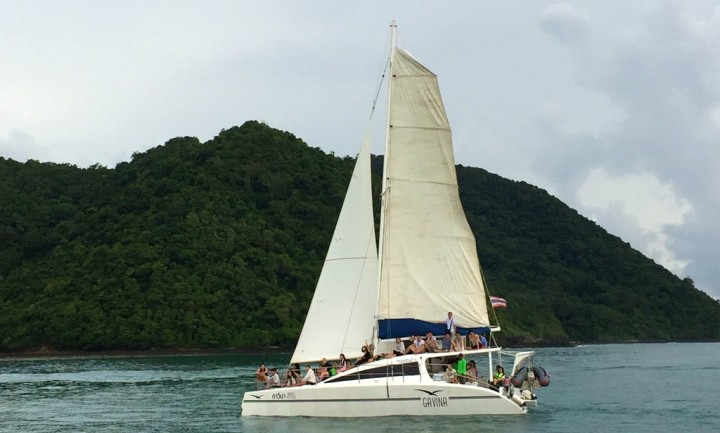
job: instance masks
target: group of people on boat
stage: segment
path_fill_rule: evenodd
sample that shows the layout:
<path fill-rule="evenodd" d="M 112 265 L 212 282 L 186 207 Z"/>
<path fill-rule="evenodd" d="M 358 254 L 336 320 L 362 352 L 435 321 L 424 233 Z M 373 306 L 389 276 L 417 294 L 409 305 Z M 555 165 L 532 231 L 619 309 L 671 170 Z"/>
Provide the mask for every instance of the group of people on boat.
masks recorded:
<path fill-rule="evenodd" d="M 313 385 L 350 368 L 350 364 L 343 356 L 339 363 L 332 363 L 323 358 L 319 367 L 314 368 L 310 365 L 306 365 L 306 373 L 302 376 L 300 365 L 296 363 L 289 366 L 282 380 L 277 367 L 267 368 L 265 364 L 261 363 L 255 374 L 256 389 L 288 387 L 307 385 Z M 449 382 L 457 383 L 476 382 L 479 377 L 475 360 L 467 361 L 461 352 L 456 361 L 447 365 L 446 376 Z M 505 376 L 501 366 L 498 366 L 498 371 L 492 380 L 494 385 L 500 383 Z"/>
<path fill-rule="evenodd" d="M 475 350 L 482 349 L 487 347 L 487 340 L 484 335 L 475 333 L 474 331 L 469 331 L 466 342 L 464 337 L 459 332 L 452 333 L 447 331 L 440 346 L 431 332 L 428 332 L 424 341 L 419 334 L 412 337 L 411 342 L 406 348 L 404 343 L 400 338 L 396 338 L 396 344 L 393 353 L 397 356 L 404 354 L 408 354 L 431 353 L 444 351 L 449 352 L 460 352 L 466 350 Z"/>
<path fill-rule="evenodd" d="M 458 383 L 463 384 L 467 383 L 478 382 L 480 379 L 478 372 L 476 361 L 472 359 L 467 361 L 461 352 L 455 362 L 448 364 L 444 376 L 447 381 L 453 383 Z M 498 388 L 502 386 L 506 386 L 507 377 L 505 375 L 503 365 L 497 365 L 496 370 L 491 380 L 488 381 L 491 385 Z"/>
<path fill-rule="evenodd" d="M 477 382 L 479 379 L 477 368 L 475 360 L 467 360 L 461 352 L 454 362 L 448 364 L 445 373 L 445 378 L 448 382 L 464 384 L 468 382 Z"/>
<path fill-rule="evenodd" d="M 282 380 L 276 367 L 268 369 L 262 362 L 255 373 L 255 383 L 257 389 L 287 387 L 315 384 L 322 379 L 323 373 L 328 374 L 327 370 L 323 369 L 323 367 L 319 368 L 317 374 L 311 365 L 308 365 L 304 375 L 302 375 L 300 365 L 296 363 L 289 366 Z M 319 380 L 318 376 L 322 377 Z"/>
<path fill-rule="evenodd" d="M 344 354 L 340 353 L 337 362 L 330 362 L 324 357 L 317 368 L 307 365 L 304 376 L 298 363 L 290 365 L 282 380 L 277 368 L 269 369 L 262 363 L 256 372 L 256 386 L 267 388 L 298 386 L 308 384 L 315 384 L 355 366 L 379 359 L 410 354 L 445 352 L 460 352 L 467 350 L 476 350 L 486 348 L 488 344 L 485 336 L 470 330 L 467 335 L 467 345 L 464 338 L 456 329 L 455 322 L 452 312 L 448 312 L 445 335 L 441 342 L 435 338 L 432 332 L 427 332 L 424 339 L 419 335 L 413 335 L 408 341 L 397 337 L 392 352 L 374 355 L 374 346 L 366 341 L 361 348 L 361 356 L 352 362 L 346 358 Z M 474 382 L 478 380 L 477 367 L 474 360 L 467 361 L 461 353 L 457 357 L 453 357 L 453 362 L 447 363 L 446 374 L 448 381 L 457 383 Z"/>
<path fill-rule="evenodd" d="M 352 367 L 351 363 L 341 354 L 340 359 L 337 363 L 333 363 L 324 358 L 316 369 L 308 364 L 304 375 L 302 375 L 300 365 L 296 363 L 289 366 L 282 381 L 277 367 L 267 368 L 263 362 L 255 372 L 256 389 L 288 387 L 307 385 L 313 385 Z M 461 352 L 445 368 L 444 378 L 449 382 L 462 384 L 476 382 L 480 380 L 475 359 L 467 360 Z M 504 386 L 506 377 L 504 373 L 504 369 L 501 365 L 497 365 L 496 370 L 491 382 L 496 387 Z M 357 361 L 362 363 L 362 357 Z"/>
<path fill-rule="evenodd" d="M 288 387 L 306 385 L 313 385 L 350 368 L 370 361 L 379 358 L 373 355 L 373 345 L 365 343 L 361 350 L 363 354 L 353 363 L 347 359 L 343 353 L 339 354 L 338 362 L 331 362 L 323 357 L 317 369 L 308 363 L 304 376 L 302 375 L 300 365 L 296 363 L 289 366 L 284 376 L 282 381 L 277 368 L 272 368 L 268 369 L 264 363 L 261 363 L 255 374 L 255 378 L 256 388 L 269 388 Z"/>
<path fill-rule="evenodd" d="M 432 332 L 427 332 L 424 340 L 420 335 L 412 335 L 408 344 L 398 337 L 395 341 L 395 345 L 391 353 L 385 356 L 399 356 L 407 354 L 433 353 L 442 351 L 451 352 L 460 352 L 466 350 L 476 350 L 486 348 L 488 344 L 486 337 L 471 330 L 467 335 L 467 343 L 462 335 L 457 331 L 452 312 L 448 312 L 448 317 L 446 321 L 446 332 L 441 344 L 439 344 Z"/>

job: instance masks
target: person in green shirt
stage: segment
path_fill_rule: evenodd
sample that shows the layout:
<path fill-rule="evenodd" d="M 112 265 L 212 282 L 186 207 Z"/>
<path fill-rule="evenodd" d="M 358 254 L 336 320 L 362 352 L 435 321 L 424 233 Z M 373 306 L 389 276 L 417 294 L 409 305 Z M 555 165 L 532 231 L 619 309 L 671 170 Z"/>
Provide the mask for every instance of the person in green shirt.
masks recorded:
<path fill-rule="evenodd" d="M 456 369 L 459 383 L 464 384 L 466 380 L 467 374 L 467 361 L 461 352 L 458 356 L 457 366 Z"/>

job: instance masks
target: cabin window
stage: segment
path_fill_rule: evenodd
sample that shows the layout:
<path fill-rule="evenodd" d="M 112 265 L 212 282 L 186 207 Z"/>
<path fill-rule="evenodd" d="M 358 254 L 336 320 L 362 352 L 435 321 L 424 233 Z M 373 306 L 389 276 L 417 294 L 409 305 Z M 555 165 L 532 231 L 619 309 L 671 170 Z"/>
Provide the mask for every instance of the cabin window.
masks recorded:
<path fill-rule="evenodd" d="M 393 366 L 395 371 L 394 370 L 395 375 L 415 376 L 420 374 L 418 363 L 414 362 L 412 363 L 398 364 Z"/>
<path fill-rule="evenodd" d="M 353 381 L 363 379 L 367 379 L 391 377 L 415 376 L 420 374 L 418 365 L 415 361 L 411 363 L 389 365 L 367 369 L 345 376 L 337 377 L 332 377 L 325 380 L 326 383 L 332 382 Z"/>

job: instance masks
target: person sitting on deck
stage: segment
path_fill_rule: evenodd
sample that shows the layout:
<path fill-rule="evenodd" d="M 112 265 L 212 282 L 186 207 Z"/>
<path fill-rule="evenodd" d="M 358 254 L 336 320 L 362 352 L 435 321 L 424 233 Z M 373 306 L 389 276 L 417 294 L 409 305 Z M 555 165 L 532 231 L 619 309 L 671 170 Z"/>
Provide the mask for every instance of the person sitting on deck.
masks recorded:
<path fill-rule="evenodd" d="M 503 379 L 505 378 L 504 369 L 501 365 L 497 365 L 495 374 L 493 376 L 492 384 L 497 387 L 502 386 Z"/>
<path fill-rule="evenodd" d="M 317 383 L 317 379 L 314 371 L 311 365 L 307 365 L 307 370 L 305 375 L 300 383 L 302 385 L 314 385 Z"/>
<path fill-rule="evenodd" d="M 444 379 L 449 383 L 456 383 L 458 382 L 456 370 L 453 368 L 452 364 L 448 364 L 446 370 L 444 374 Z"/>
<path fill-rule="evenodd" d="M 291 366 L 290 370 L 295 379 L 295 382 L 298 383 L 301 381 L 301 368 L 299 363 L 296 363 Z"/>
<path fill-rule="evenodd" d="M 488 347 L 488 343 L 487 340 L 483 334 L 480 334 L 481 349 L 482 348 L 486 348 Z"/>
<path fill-rule="evenodd" d="M 425 349 L 423 340 L 422 339 L 420 335 L 414 336 L 412 344 L 405 350 L 405 354 L 410 353 L 416 354 L 423 353 Z"/>
<path fill-rule="evenodd" d="M 320 382 L 333 375 L 332 371 L 335 371 L 333 364 L 329 362 L 326 358 L 322 358 L 320 366 L 318 370 L 318 374 L 317 378 Z"/>
<path fill-rule="evenodd" d="M 472 350 L 482 349 L 481 348 L 481 344 L 479 336 L 474 331 L 470 331 L 468 334 L 468 348 Z"/>
<path fill-rule="evenodd" d="M 256 389 L 260 389 L 266 385 L 268 377 L 267 378 L 268 371 L 264 363 L 261 363 L 258 369 L 255 373 L 255 379 Z"/>
<path fill-rule="evenodd" d="M 348 361 L 343 353 L 340 353 L 339 358 L 339 360 L 337 368 L 337 373 L 342 372 L 348 369 L 350 366 Z"/>
<path fill-rule="evenodd" d="M 392 354 L 379 353 L 375 354 L 375 347 L 373 343 L 368 343 L 366 340 L 365 344 L 370 354 L 370 361 L 375 361 L 386 358 L 391 357 Z"/>
<path fill-rule="evenodd" d="M 392 353 L 396 356 L 400 356 L 404 354 L 405 354 L 405 346 L 403 342 L 400 337 L 396 337 L 395 341 L 395 345 L 393 350 Z"/>
<path fill-rule="evenodd" d="M 267 381 L 266 388 L 276 388 L 281 386 L 280 382 L 280 378 L 278 373 L 277 368 L 272 368 L 268 377 Z"/>
<path fill-rule="evenodd" d="M 478 380 L 478 373 L 476 364 L 475 360 L 470 360 L 468 364 L 466 377 L 468 382 L 477 382 Z"/>
<path fill-rule="evenodd" d="M 452 345 L 451 350 L 455 352 L 459 352 L 465 350 L 464 340 L 463 340 L 462 336 L 458 333 L 456 333 L 453 338 L 452 341 Z"/>
<path fill-rule="evenodd" d="M 365 346 L 362 346 L 361 350 L 363 354 L 362 356 L 358 358 L 354 364 L 356 366 L 366 363 L 372 359 L 372 354 L 369 349 L 367 345 L 363 345 Z"/>
<path fill-rule="evenodd" d="M 452 340 L 450 332 L 446 332 L 446 333 L 443 339 L 443 351 L 450 351 L 452 348 Z"/>
<path fill-rule="evenodd" d="M 298 380 L 293 372 L 292 368 L 287 371 L 283 386 L 287 387 L 291 387 L 297 385 L 298 381 Z"/>
<path fill-rule="evenodd" d="M 437 343 L 431 331 L 426 334 L 426 340 L 424 344 L 424 352 L 431 353 L 437 352 L 439 349 L 437 345 Z"/>

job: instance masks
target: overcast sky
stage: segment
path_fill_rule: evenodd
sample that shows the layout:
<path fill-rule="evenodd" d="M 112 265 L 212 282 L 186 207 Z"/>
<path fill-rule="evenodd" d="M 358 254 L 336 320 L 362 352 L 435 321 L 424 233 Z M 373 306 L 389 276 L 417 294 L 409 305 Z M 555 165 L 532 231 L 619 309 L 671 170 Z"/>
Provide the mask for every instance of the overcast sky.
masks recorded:
<path fill-rule="evenodd" d="M 614 0 L 577 2 L 533 1 L 310 1 L 0 1 L 0 157 L 65 162 L 84 167 L 96 163 L 111 167 L 176 136 L 194 136 L 206 142 L 223 129 L 255 119 L 295 134 L 310 145 L 338 155 L 354 155 L 359 148 L 387 53 L 388 25 L 393 18 L 398 22 L 398 43 L 437 74 L 452 127 L 457 162 L 540 186 L 679 276 L 692 278 L 699 288 L 720 299 L 720 3 L 710 1 L 641 1 Z M 383 153 L 379 142 L 373 153 Z"/>

